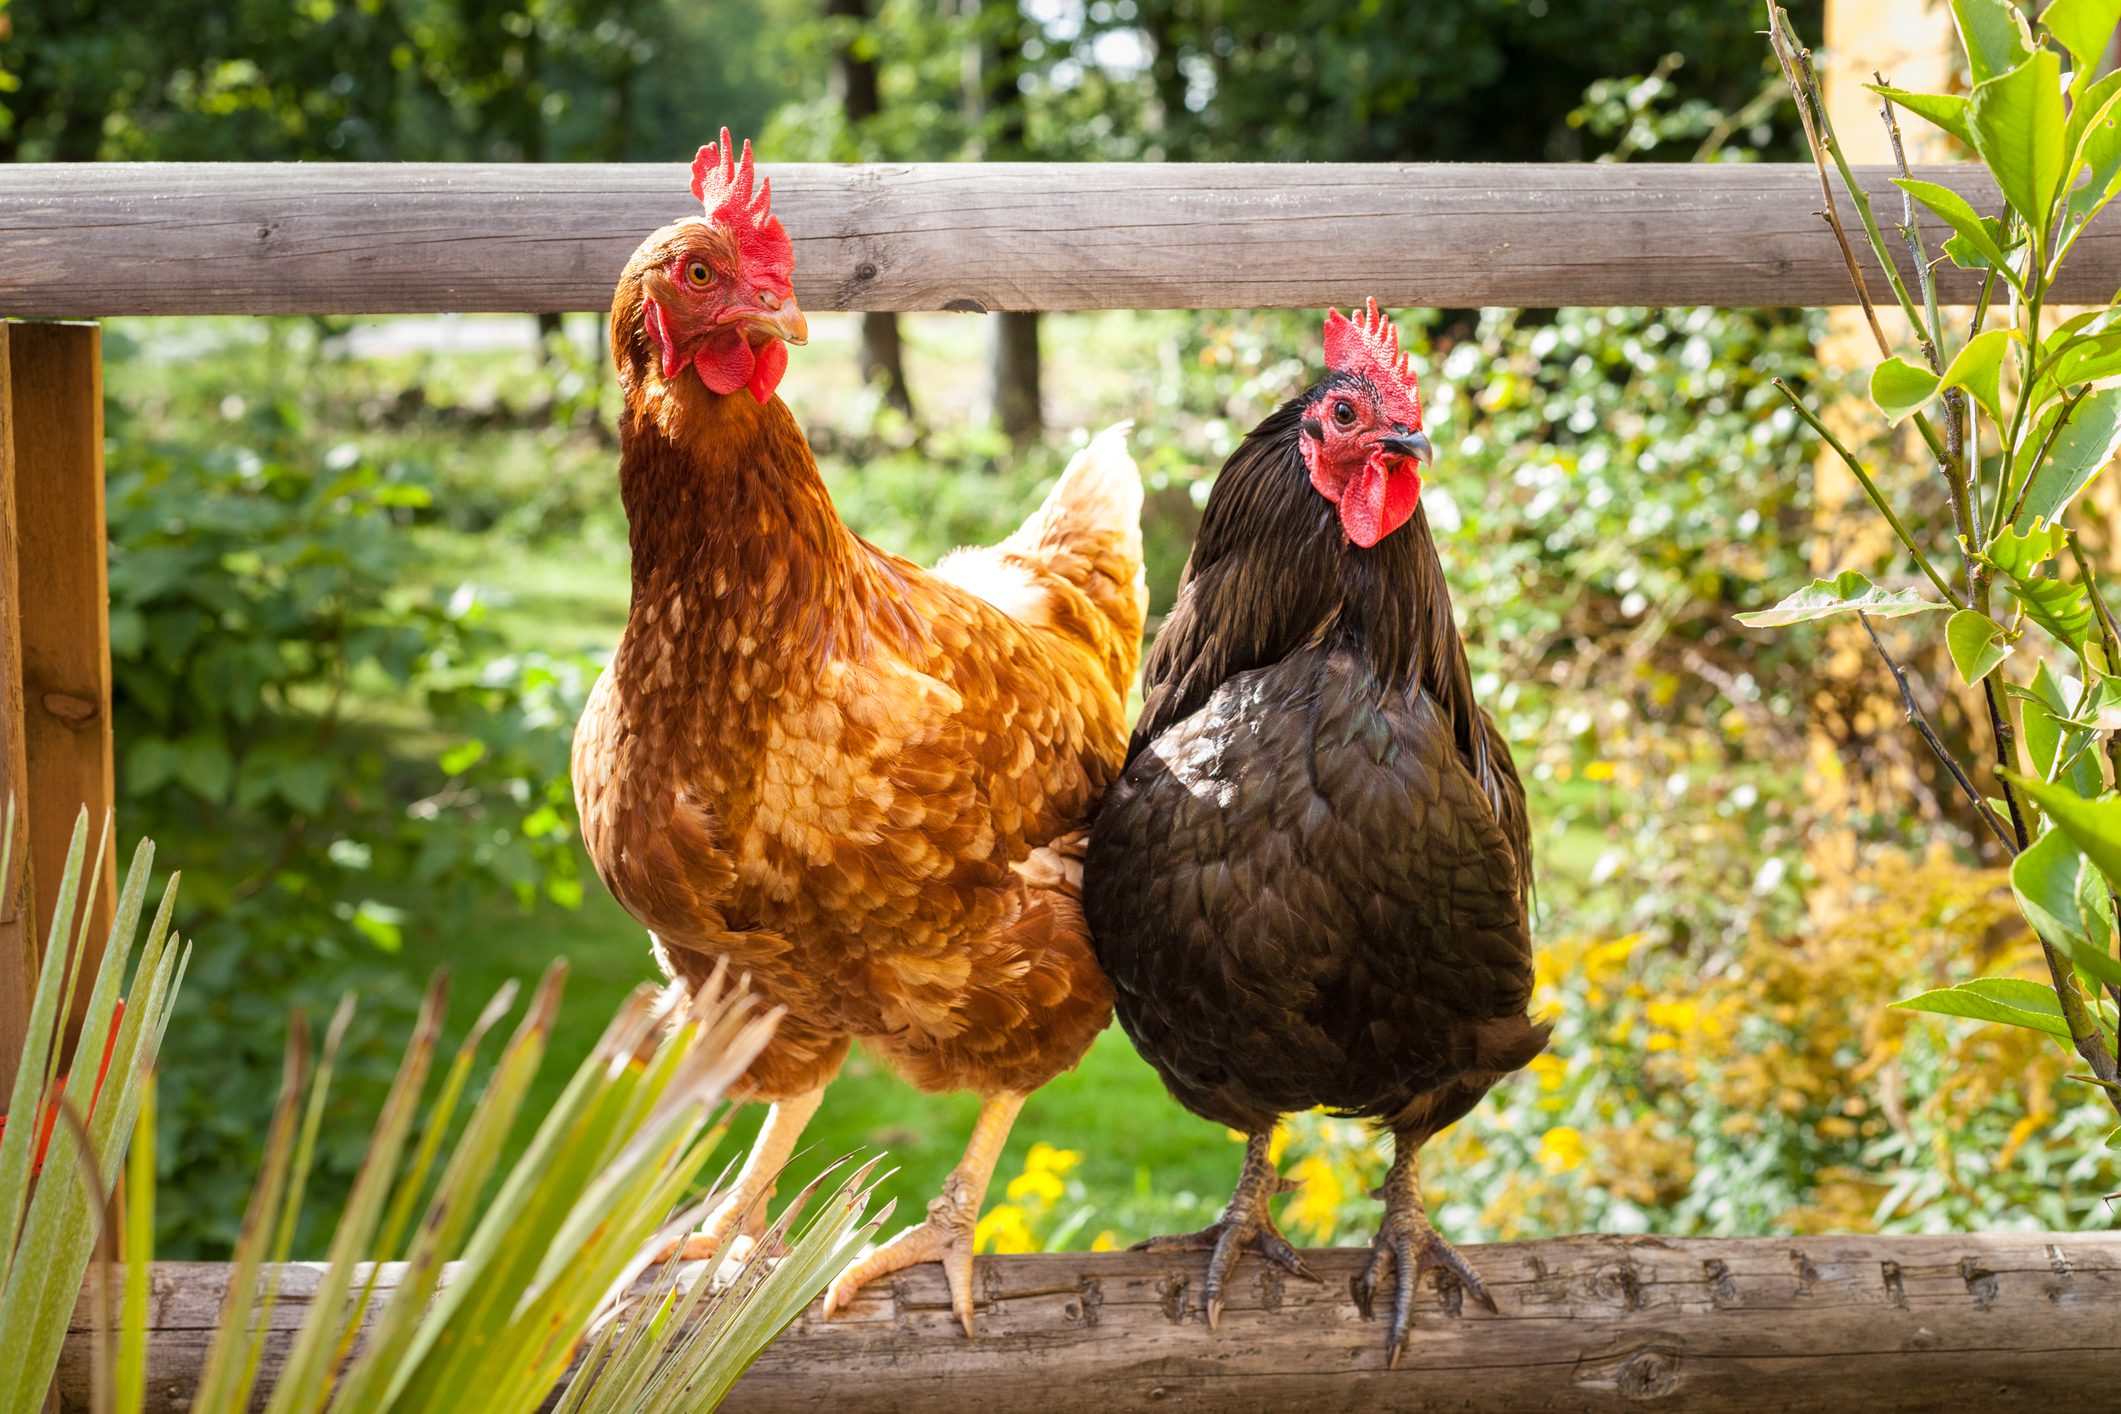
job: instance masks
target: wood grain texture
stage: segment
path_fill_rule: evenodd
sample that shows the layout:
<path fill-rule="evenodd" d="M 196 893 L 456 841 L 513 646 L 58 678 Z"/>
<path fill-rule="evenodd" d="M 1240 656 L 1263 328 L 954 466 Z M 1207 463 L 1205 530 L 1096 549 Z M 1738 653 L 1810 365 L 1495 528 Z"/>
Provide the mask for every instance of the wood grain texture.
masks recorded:
<path fill-rule="evenodd" d="M 10 340 L 12 326 L 0 320 L 0 823 L 4 821 L 11 800 L 19 812 L 26 788 L 27 766 L 20 628 L 20 589 L 17 548 L 17 519 L 14 490 Z M 4 1110 L 16 1074 L 34 992 L 38 954 L 27 891 L 30 874 L 23 842 L 26 836 L 18 813 L 13 845 L 7 870 L 0 873 L 0 1112 Z"/>
<path fill-rule="evenodd" d="M 1752 1411 L 2086 1408 L 2121 1375 L 2121 1233 L 1715 1239 L 1585 1236 L 1467 1250 L 1501 1307 L 1495 1316 L 1424 1288 L 1401 1369 L 1383 1369 L 1381 1326 L 1357 1314 L 1348 1286 L 1367 1254 L 1344 1248 L 1306 1254 L 1324 1281 L 1315 1287 L 1246 1262 L 1217 1332 L 1207 1330 L 1188 1295 L 1201 1263 L 1127 1252 L 980 1258 L 977 1273 L 979 1335 L 968 1342 L 951 1316 L 940 1269 L 922 1265 L 863 1292 L 846 1315 L 826 1323 L 812 1306 L 745 1376 L 725 1408 L 750 1414 L 778 1411 L 1089 1414 L 1148 1405 L 1239 1413 L 1297 1408 L 1488 1411 L 1619 1410 L 1648 1404 L 1746 1414 Z M 159 1264 L 154 1275 L 149 1410 L 179 1410 L 198 1373 L 228 1268 L 211 1264 Z M 267 1376 L 280 1367 L 319 1271 L 299 1264 L 286 1269 L 265 1350 Z M 67 1409 L 87 1407 L 90 1308 L 81 1306 L 59 1372 Z"/>
<path fill-rule="evenodd" d="M 796 248 L 798 297 L 811 310 L 1062 310 L 1108 308 L 1316 307 L 1374 296 L 1385 306 L 1828 305 L 1853 303 L 1846 269 L 1822 220 L 1812 168 L 1794 164 L 991 164 L 763 165 Z M 0 313 L 41 317 L 203 313 L 348 313 L 603 310 L 632 248 L 657 226 L 696 210 L 679 164 L 591 165 L 313 164 L 8 164 L 0 167 Z M 2081 240 L 2057 300 L 2104 300 L 2121 281 L 2121 223 L 2107 217 Z M 1976 168 L 1923 168 L 1992 214 L 2001 203 Z M 1882 211 L 1899 209 L 1884 168 L 1861 169 Z M 1976 284 L 1946 264 L 1942 296 L 1970 303 Z"/>
<path fill-rule="evenodd" d="M 17 324 L 10 326 L 8 345 L 13 402 L 12 437 L 27 777 L 24 795 L 36 938 L 46 938 L 72 832 L 83 808 L 90 814 L 92 851 L 114 799 L 100 329 L 92 324 Z M 98 887 L 87 901 L 91 943 L 69 1022 L 77 1030 L 89 1000 L 89 983 L 116 904 L 115 849 L 106 849 Z"/>

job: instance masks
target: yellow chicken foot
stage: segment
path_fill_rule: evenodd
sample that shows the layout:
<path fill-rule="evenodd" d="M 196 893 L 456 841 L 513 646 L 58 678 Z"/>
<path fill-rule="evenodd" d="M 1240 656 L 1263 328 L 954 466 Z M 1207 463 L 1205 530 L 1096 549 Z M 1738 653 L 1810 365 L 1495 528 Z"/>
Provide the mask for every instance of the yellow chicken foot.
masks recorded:
<path fill-rule="evenodd" d="M 1231 1198 L 1216 1223 L 1194 1233 L 1152 1238 L 1136 1245 L 1134 1250 L 1152 1252 L 1211 1252 L 1200 1300 L 1210 1329 L 1216 1328 L 1225 1303 L 1224 1288 L 1246 1248 L 1299 1277 L 1315 1282 L 1320 1280 L 1276 1227 L 1269 1206 L 1271 1199 L 1299 1185 L 1279 1175 L 1270 1157 L 1272 1130 L 1249 1136 L 1242 1173 Z"/>
<path fill-rule="evenodd" d="M 969 1337 L 973 1334 L 972 1276 L 976 1223 L 996 1164 L 1025 1096 L 1006 1094 L 985 1097 L 964 1155 L 943 1186 L 942 1193 L 928 1204 L 926 1219 L 858 1259 L 840 1274 L 826 1294 L 822 1313 L 829 1318 L 850 1304 L 855 1293 L 868 1282 L 924 1261 L 941 1263 L 950 1291 L 952 1309 Z"/>
<path fill-rule="evenodd" d="M 716 1207 L 697 1231 L 665 1248 L 655 1260 L 703 1261 L 723 1253 L 733 1237 L 742 1236 L 756 1241 L 766 1230 L 766 1203 L 774 1194 L 777 1177 L 792 1155 L 802 1132 L 821 1104 L 824 1086 L 772 1105 L 729 1195 Z"/>
<path fill-rule="evenodd" d="M 1376 1291 L 1388 1268 L 1396 1275 L 1388 1337 L 1388 1368 L 1396 1368 L 1405 1344 L 1413 1295 L 1422 1272 L 1432 1267 L 1458 1281 L 1467 1295 L 1494 1313 L 1498 1308 L 1474 1269 L 1427 1221 L 1418 1169 L 1419 1142 L 1395 1135 L 1395 1158 L 1383 1184 L 1373 1195 L 1385 1201 L 1385 1213 L 1367 1266 L 1354 1285 L 1354 1297 L 1365 1319 L 1372 1319 Z"/>

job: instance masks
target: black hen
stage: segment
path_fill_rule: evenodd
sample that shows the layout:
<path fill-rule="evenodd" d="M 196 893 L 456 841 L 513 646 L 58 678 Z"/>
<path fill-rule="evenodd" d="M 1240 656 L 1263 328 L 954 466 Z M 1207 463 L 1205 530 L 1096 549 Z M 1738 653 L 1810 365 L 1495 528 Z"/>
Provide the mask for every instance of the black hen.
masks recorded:
<path fill-rule="evenodd" d="M 1396 1364 L 1419 1271 L 1440 1266 L 1493 1310 L 1479 1277 L 1426 1222 L 1416 1160 L 1424 1141 L 1468 1112 L 1491 1085 L 1541 1052 L 1548 1028 L 1530 1020 L 1529 843 L 1523 791 L 1504 740 L 1476 701 L 1432 535 L 1418 504 L 1420 466 L 1430 458 L 1412 377 L 1374 306 L 1366 320 L 1328 319 L 1328 378 L 1266 418 L 1222 468 L 1176 600 L 1145 666 L 1145 705 L 1122 773 L 1098 813 L 1085 865 L 1084 899 L 1098 956 L 1114 984 L 1121 1023 L 1182 1105 L 1249 1136 L 1244 1172 L 1221 1221 L 1203 1232 L 1144 1245 L 1212 1251 L 1202 1302 L 1213 1325 L 1230 1271 L 1246 1246 L 1304 1276 L 1311 1274 L 1275 1228 L 1266 1203 L 1282 1188 L 1267 1151 L 1280 1115 L 1323 1105 L 1376 1120 L 1396 1138 L 1384 1218 L 1358 1296 L 1367 1314 L 1381 1276 L 1397 1268 L 1387 1358 Z"/>

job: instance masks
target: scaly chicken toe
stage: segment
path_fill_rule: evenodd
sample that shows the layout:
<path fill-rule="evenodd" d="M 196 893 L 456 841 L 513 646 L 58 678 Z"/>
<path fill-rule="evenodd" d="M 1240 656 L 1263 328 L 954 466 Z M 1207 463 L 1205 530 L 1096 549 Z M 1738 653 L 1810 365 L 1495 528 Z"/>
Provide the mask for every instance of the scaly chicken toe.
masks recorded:
<path fill-rule="evenodd" d="M 1293 1185 L 1280 1177 L 1270 1158 L 1271 1132 L 1249 1137 L 1244 1167 L 1232 1197 L 1217 1222 L 1197 1232 L 1152 1238 L 1136 1245 L 1134 1250 L 1154 1253 L 1204 1251 L 1211 1252 L 1200 1300 L 1209 1328 L 1216 1329 L 1225 1303 L 1224 1291 L 1244 1251 L 1249 1250 L 1305 1280 L 1320 1280 L 1278 1230 L 1270 1212 L 1270 1200 Z"/>
<path fill-rule="evenodd" d="M 1470 1298 L 1495 1313 L 1499 1309 L 1473 1266 L 1428 1223 L 1421 1193 L 1418 1169 L 1418 1144 L 1397 1140 L 1394 1162 L 1381 1188 L 1374 1194 L 1387 1204 L 1378 1234 L 1373 1241 L 1371 1259 L 1352 1289 L 1364 1319 L 1374 1318 L 1375 1297 L 1388 1269 L 1393 1274 L 1393 1301 L 1387 1337 L 1387 1366 L 1395 1369 L 1403 1350 L 1410 1321 L 1413 1296 L 1423 1272 L 1433 1268 L 1455 1280 Z"/>
<path fill-rule="evenodd" d="M 985 1098 L 963 1158 L 945 1182 L 942 1193 L 928 1204 L 927 1218 L 856 1260 L 835 1279 L 824 1298 L 823 1313 L 828 1319 L 847 1307 L 862 1285 L 927 1260 L 941 1263 L 949 1288 L 952 1309 L 969 1339 L 973 1334 L 972 1269 L 978 1218 L 992 1174 L 1013 1122 L 1025 1099 L 1022 1095 L 1004 1094 Z"/>

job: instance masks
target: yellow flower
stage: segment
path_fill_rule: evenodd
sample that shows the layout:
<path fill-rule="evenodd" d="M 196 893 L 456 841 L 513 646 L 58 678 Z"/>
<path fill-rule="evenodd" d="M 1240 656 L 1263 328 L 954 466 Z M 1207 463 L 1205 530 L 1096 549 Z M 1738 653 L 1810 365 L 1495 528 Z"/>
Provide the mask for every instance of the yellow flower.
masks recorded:
<path fill-rule="evenodd" d="M 1092 1242 L 1089 1250 L 1098 1252 L 1111 1251 L 1116 1249 L 1118 1245 L 1117 1236 L 1111 1229 L 1100 1230 Z"/>
<path fill-rule="evenodd" d="M 1035 1142 L 1026 1157 L 1025 1172 L 1037 1172 L 1058 1175 L 1067 1173 L 1080 1163 L 1082 1156 L 1079 1151 L 1061 1149 L 1042 1141 Z"/>
<path fill-rule="evenodd" d="M 1549 1093 L 1559 1090 L 1563 1085 L 1567 1070 L 1567 1062 L 1550 1052 L 1543 1052 L 1529 1063 L 1528 1069 L 1538 1078 L 1542 1092 Z"/>
<path fill-rule="evenodd" d="M 1314 1155 L 1303 1159 L 1289 1175 L 1303 1186 L 1286 1211 L 1285 1217 L 1291 1226 L 1303 1229 L 1320 1241 L 1330 1241 L 1337 1225 L 1338 1210 L 1346 1195 L 1346 1188 L 1338 1171 L 1322 1157 Z"/>
<path fill-rule="evenodd" d="M 1584 778 L 1591 782 L 1607 782 L 1614 779 L 1616 772 L 1614 762 L 1599 760 L 1587 764 L 1584 770 Z"/>
<path fill-rule="evenodd" d="M 1027 1166 L 1026 1170 L 1008 1183 L 1005 1195 L 1011 1203 L 1019 1203 L 1034 1196 L 1042 1206 L 1051 1206 L 1064 1196 L 1064 1184 L 1052 1171 Z"/>
<path fill-rule="evenodd" d="M 979 1219 L 975 1231 L 975 1251 L 1008 1254 L 1028 1253 L 1035 1250 L 1036 1243 L 1023 1209 L 1005 1202 L 995 1207 Z"/>
<path fill-rule="evenodd" d="M 1542 1137 L 1538 1151 L 1538 1156 L 1543 1166 L 1551 1173 L 1569 1172 L 1581 1167 L 1588 1158 L 1588 1146 L 1581 1131 L 1571 1126 L 1559 1126 L 1546 1132 Z"/>

